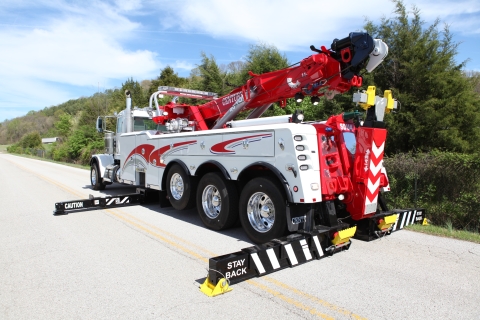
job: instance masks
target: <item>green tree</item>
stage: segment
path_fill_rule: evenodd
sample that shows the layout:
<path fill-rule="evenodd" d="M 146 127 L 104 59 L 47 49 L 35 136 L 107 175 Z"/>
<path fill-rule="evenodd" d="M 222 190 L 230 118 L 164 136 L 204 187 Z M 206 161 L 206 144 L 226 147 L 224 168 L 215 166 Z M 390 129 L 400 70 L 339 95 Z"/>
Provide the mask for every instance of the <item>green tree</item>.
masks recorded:
<path fill-rule="evenodd" d="M 72 159 L 76 159 L 80 157 L 84 148 L 93 143 L 93 144 L 97 145 L 100 140 L 102 140 L 97 133 L 93 125 L 83 125 L 73 132 L 66 143 L 69 156 Z"/>
<path fill-rule="evenodd" d="M 217 93 L 221 96 L 229 92 L 229 88 L 226 87 L 225 82 L 225 73 L 222 72 L 216 62 L 215 58 L 211 54 L 209 58 L 204 52 L 201 53 L 202 59 L 202 63 L 197 67 L 200 75 L 200 82 L 197 84 L 201 87 L 195 89 Z"/>
<path fill-rule="evenodd" d="M 234 88 L 244 84 L 243 82 L 242 84 L 243 79 L 242 78 L 242 73 L 243 71 L 246 67 L 246 62 L 242 61 L 233 61 L 235 62 L 230 62 L 228 65 L 224 66 L 225 80 L 225 84 L 228 90 L 232 90 Z"/>
<path fill-rule="evenodd" d="M 161 70 L 160 75 L 156 79 L 152 80 L 149 89 L 148 94 L 148 98 L 152 94 L 157 91 L 159 86 L 185 87 L 187 81 L 185 78 L 178 76 L 178 73 L 175 73 L 174 69 L 170 66 L 166 66 L 165 68 Z"/>
<path fill-rule="evenodd" d="M 280 53 L 275 46 L 268 45 L 264 43 L 253 45 L 250 46 L 249 54 L 247 54 L 246 61 L 241 70 L 239 79 L 242 82 L 237 85 L 242 85 L 250 78 L 249 71 L 250 71 L 256 74 L 261 74 L 285 68 L 289 65 L 288 61 L 285 55 Z"/>
<path fill-rule="evenodd" d="M 189 87 L 187 79 L 179 76 L 175 72 L 173 68 L 168 66 L 161 70 L 160 75 L 155 79 L 151 81 L 150 86 L 148 92 L 148 99 L 154 92 L 158 91 L 158 86 L 169 86 L 183 88 Z M 171 101 L 172 97 L 166 96 L 158 101 L 161 105 Z M 183 102 L 186 99 L 182 99 Z"/>
<path fill-rule="evenodd" d="M 72 118 L 69 114 L 65 113 L 61 113 L 59 116 L 59 119 L 54 125 L 56 129 L 59 136 L 63 138 L 67 138 L 72 130 Z"/>
<path fill-rule="evenodd" d="M 7 122 L 7 128 L 6 132 L 7 136 L 7 141 L 9 141 L 9 143 L 14 143 L 19 141 L 23 135 L 27 133 L 29 130 L 29 124 L 23 121 L 19 118 L 16 118 L 12 120 Z"/>
<path fill-rule="evenodd" d="M 390 19 L 384 18 L 378 26 L 369 20 L 366 26 L 367 31 L 376 38 L 380 38 L 389 45 L 389 54 L 381 66 L 375 70 L 372 77 L 379 90 L 392 89 L 395 97 L 402 103 L 399 114 L 389 115 L 385 118 L 389 129 L 387 153 L 406 152 L 415 148 L 426 150 L 437 148 L 454 151 L 465 152 L 477 150 L 480 145 L 480 99 L 475 90 L 475 82 L 464 75 L 462 71 L 464 63 L 456 64 L 455 59 L 459 43 L 455 43 L 447 25 L 439 32 L 440 20 L 436 20 L 432 25 L 426 27 L 421 17 L 419 9 L 413 6 L 410 18 L 402 0 L 393 0 L 396 6 L 395 17 Z"/>
<path fill-rule="evenodd" d="M 118 112 L 125 109 L 126 105 L 126 98 L 125 91 L 129 90 L 131 94 L 131 99 L 132 107 L 136 106 L 141 107 L 148 106 L 149 101 L 149 97 L 147 93 L 142 89 L 142 87 L 138 81 L 134 81 L 132 77 L 122 84 L 122 89 L 115 89 L 111 94 L 107 102 L 109 107 L 109 113 Z"/>
<path fill-rule="evenodd" d="M 22 148 L 41 148 L 43 149 L 41 138 L 39 133 L 37 132 L 32 132 L 23 136 L 19 144 Z"/>

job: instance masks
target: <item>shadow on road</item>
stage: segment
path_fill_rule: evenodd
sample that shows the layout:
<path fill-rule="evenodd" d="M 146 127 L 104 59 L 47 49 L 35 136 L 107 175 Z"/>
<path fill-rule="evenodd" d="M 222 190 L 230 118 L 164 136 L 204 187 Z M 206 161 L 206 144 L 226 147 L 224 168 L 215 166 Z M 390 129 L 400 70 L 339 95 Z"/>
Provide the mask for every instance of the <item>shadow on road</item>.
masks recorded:
<path fill-rule="evenodd" d="M 131 205 L 133 206 L 138 205 L 149 209 L 155 214 L 162 214 L 187 223 L 200 227 L 206 228 L 203 224 L 195 208 L 187 210 L 177 210 L 171 207 L 165 207 L 161 208 L 159 202 L 148 202 L 150 203 L 138 204 Z M 90 185 L 85 185 L 82 189 L 89 189 L 95 192 L 99 192 L 100 194 L 92 195 L 96 197 L 115 196 L 127 194 L 131 194 L 136 192 L 136 187 L 117 184 L 107 186 L 106 190 L 94 191 Z M 236 239 L 239 241 L 244 241 L 253 244 L 243 231 L 239 221 L 238 221 L 235 226 L 227 230 L 217 231 L 211 230 L 211 232 L 216 232 Z M 93 210 L 104 210 L 101 208 L 89 208 L 91 209 L 79 210 L 71 213 Z"/>

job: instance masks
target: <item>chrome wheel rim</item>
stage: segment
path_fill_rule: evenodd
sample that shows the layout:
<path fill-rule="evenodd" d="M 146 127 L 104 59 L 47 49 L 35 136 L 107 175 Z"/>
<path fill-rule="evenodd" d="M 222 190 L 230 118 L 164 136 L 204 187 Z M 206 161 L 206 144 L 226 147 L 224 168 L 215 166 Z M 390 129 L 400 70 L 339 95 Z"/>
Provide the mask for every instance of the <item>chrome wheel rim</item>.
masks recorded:
<path fill-rule="evenodd" d="M 221 197 L 219 192 L 217 188 L 213 185 L 209 185 L 204 188 L 202 195 L 202 204 L 203 210 L 208 218 L 213 219 L 217 218 L 219 216 L 221 209 Z"/>
<path fill-rule="evenodd" d="M 184 191 L 184 185 L 183 180 L 180 174 L 176 173 L 174 173 L 171 178 L 170 183 L 170 190 L 172 195 L 175 200 L 179 200 L 182 198 Z"/>
<path fill-rule="evenodd" d="M 262 233 L 270 231 L 274 224 L 275 218 L 275 209 L 274 205 L 272 201 L 267 194 L 261 192 L 257 192 L 252 195 L 248 200 L 247 209 L 248 220 L 255 231 Z"/>
<path fill-rule="evenodd" d="M 92 185 L 96 185 L 97 179 L 96 169 L 94 166 L 91 171 L 91 181 Z"/>

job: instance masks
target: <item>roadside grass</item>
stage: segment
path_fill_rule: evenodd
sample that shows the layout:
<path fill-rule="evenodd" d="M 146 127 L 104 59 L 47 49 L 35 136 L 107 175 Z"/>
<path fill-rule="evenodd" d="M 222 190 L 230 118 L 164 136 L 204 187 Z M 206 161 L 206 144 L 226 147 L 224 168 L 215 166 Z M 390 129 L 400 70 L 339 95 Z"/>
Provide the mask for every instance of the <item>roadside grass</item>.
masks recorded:
<path fill-rule="evenodd" d="M 414 224 L 406 227 L 407 230 L 438 236 L 457 239 L 476 243 L 480 243 L 480 233 L 462 230 L 458 230 L 454 229 L 447 223 L 445 227 L 433 225 L 429 224 L 429 225 Z"/>
<path fill-rule="evenodd" d="M 90 168 L 89 166 L 71 163 L 57 161 L 50 159 L 45 158 L 32 155 L 24 154 L 15 154 L 17 153 L 11 155 L 13 155 L 28 158 L 35 159 L 43 161 L 55 163 L 72 167 L 88 170 L 90 170 Z M 5 149 L 4 153 L 7 153 L 6 148 Z M 0 147 L 0 152 L 2 152 L 2 150 Z"/>
<path fill-rule="evenodd" d="M 0 145 L 0 153 L 7 153 L 7 147 L 10 145 Z"/>

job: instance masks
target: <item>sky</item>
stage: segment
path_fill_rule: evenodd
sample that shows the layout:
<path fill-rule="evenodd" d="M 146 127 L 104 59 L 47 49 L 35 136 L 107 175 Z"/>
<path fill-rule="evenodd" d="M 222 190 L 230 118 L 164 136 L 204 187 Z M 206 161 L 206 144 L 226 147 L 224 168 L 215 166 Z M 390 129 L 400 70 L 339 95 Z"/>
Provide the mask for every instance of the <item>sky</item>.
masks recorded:
<path fill-rule="evenodd" d="M 275 46 L 293 64 L 311 55 L 310 45 L 329 47 L 333 39 L 347 37 L 350 32 L 363 31 L 366 19 L 379 24 L 382 17 L 394 18 L 394 3 L 384 0 L 344 1 L 303 0 L 114 0 L 2 0 L 0 4 L 0 122 L 22 116 L 32 110 L 36 111 L 74 99 L 91 96 L 97 92 L 120 87 L 129 78 L 139 81 L 156 78 L 165 66 L 171 66 L 179 76 L 188 77 L 192 69 L 201 63 L 201 52 L 213 56 L 219 65 L 245 59 L 251 45 L 262 43 Z M 480 71 L 480 0 L 403 0 L 408 10 L 415 4 L 428 27 L 438 18 L 441 22 L 441 28 L 448 23 L 454 42 L 460 43 L 456 59 L 458 63 L 468 60 L 465 70 Z"/>

